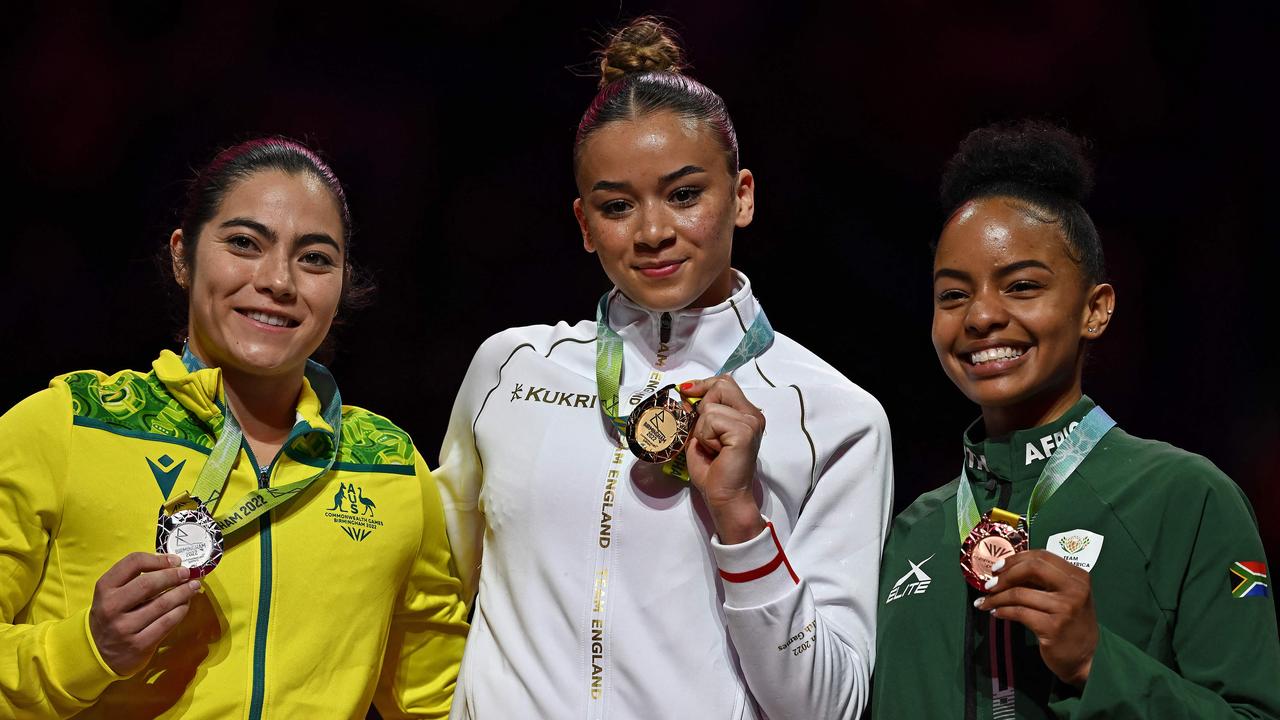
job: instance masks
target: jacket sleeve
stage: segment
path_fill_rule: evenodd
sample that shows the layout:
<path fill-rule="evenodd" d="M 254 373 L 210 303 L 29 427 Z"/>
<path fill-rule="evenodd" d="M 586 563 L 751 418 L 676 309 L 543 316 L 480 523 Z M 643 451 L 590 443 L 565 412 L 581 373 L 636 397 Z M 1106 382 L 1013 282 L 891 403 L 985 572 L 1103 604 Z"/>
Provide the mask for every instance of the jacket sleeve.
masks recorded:
<path fill-rule="evenodd" d="M 828 388 L 812 397 L 802 394 L 806 425 L 817 449 L 812 489 L 788 535 L 772 522 L 759 537 L 738 545 L 722 545 L 713 539 L 713 550 L 721 573 L 728 630 L 754 699 L 772 720 L 859 717 L 867 703 L 875 643 L 876 600 L 880 559 L 891 513 L 892 477 L 891 445 L 887 419 L 878 403 L 863 391 L 845 392 Z"/>
<path fill-rule="evenodd" d="M 56 386 L 29 397 L 0 417 L 0 716 L 22 718 L 67 718 L 92 704 L 111 683 L 120 678 L 101 659 L 88 629 L 88 608 L 69 608 L 65 618 L 30 624 L 21 621 L 40 582 L 61 515 L 62 493 L 69 449 L 71 420 L 70 400 L 64 386 Z"/>
<path fill-rule="evenodd" d="M 443 510 L 435 481 L 419 453 L 416 459 L 416 477 L 422 487 L 423 530 L 420 548 L 405 586 L 399 607 L 391 623 L 386 654 L 375 700 L 379 713 L 388 720 L 403 718 L 444 718 L 448 716 L 468 629 L 467 614 L 444 525 Z"/>
<path fill-rule="evenodd" d="M 1234 597 L 1231 589 L 1240 581 L 1229 571 L 1235 562 L 1266 563 L 1253 512 L 1237 486 L 1210 465 L 1211 482 L 1195 502 L 1187 503 L 1189 493 L 1179 492 L 1179 501 L 1192 509 L 1180 530 L 1193 536 L 1171 629 L 1172 648 L 1178 669 L 1168 667 L 1103 626 L 1089 676 L 1079 698 L 1054 707 L 1058 715 L 1075 719 L 1120 717 L 1180 720 L 1219 718 L 1280 718 L 1280 643 L 1271 588 L 1255 590 L 1254 596 Z M 1210 464 L 1199 457 L 1196 464 Z"/>
<path fill-rule="evenodd" d="M 463 597 L 469 607 L 474 601 L 478 587 L 485 525 L 480 499 L 482 487 L 483 467 L 474 431 L 474 425 L 489 395 L 499 380 L 499 366 L 505 360 L 494 355 L 501 342 L 496 334 L 487 340 L 476 352 L 455 400 L 441 451 L 439 467 L 434 473 L 440 488 L 449 537 L 462 581 Z"/>

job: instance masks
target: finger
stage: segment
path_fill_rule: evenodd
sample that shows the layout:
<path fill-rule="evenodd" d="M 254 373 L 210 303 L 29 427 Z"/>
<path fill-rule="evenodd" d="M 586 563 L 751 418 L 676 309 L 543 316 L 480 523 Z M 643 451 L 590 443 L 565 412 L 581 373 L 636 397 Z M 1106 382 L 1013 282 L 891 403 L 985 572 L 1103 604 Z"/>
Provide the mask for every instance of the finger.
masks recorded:
<path fill-rule="evenodd" d="M 175 555 L 135 552 L 127 555 L 106 571 L 98 581 L 98 587 L 102 589 L 110 589 L 122 587 L 144 572 L 154 571 L 178 566 L 181 560 Z"/>
<path fill-rule="evenodd" d="M 708 450 L 718 453 L 733 447 L 749 447 L 753 442 L 755 435 L 751 427 L 741 420 L 724 413 L 716 413 L 700 418 L 694 428 L 693 434 Z"/>
<path fill-rule="evenodd" d="M 138 576 L 113 594 L 111 604 L 120 611 L 129 611 L 162 593 L 180 585 L 189 579 L 191 571 L 187 568 L 182 566 L 145 573 Z"/>
<path fill-rule="evenodd" d="M 1018 553 L 1008 558 L 998 571 L 992 568 L 996 582 L 991 589 L 1019 586 L 1027 586 L 1053 591 L 1058 591 L 1077 586 L 1079 581 L 1067 570 L 1079 570 L 1043 549 Z"/>
<path fill-rule="evenodd" d="M 741 423 L 747 425 L 754 434 L 761 434 L 763 430 L 763 418 L 759 416 L 745 413 L 725 405 L 719 404 L 708 404 L 705 400 L 699 407 L 699 416 L 719 418 L 731 423 Z"/>
<path fill-rule="evenodd" d="M 980 609 L 990 611 L 998 608 L 1011 607 L 1025 607 L 1050 614 L 1070 612 L 1071 602 L 1061 594 L 1028 587 L 1013 587 L 982 597 L 975 601 L 974 606 Z"/>
<path fill-rule="evenodd" d="M 1048 632 L 1052 626 L 1052 615 L 1038 610 L 1021 606 L 1010 606 L 997 609 L 991 614 L 998 619 L 1007 620 L 1020 623 L 1033 633 L 1039 639 Z"/>
<path fill-rule="evenodd" d="M 199 589 L 201 583 L 197 580 L 190 580 L 150 600 L 124 616 L 119 628 L 126 633 L 136 633 L 140 632 L 172 610 L 177 607 L 187 605 Z"/>
<path fill-rule="evenodd" d="M 733 378 L 727 375 L 720 375 L 715 377 L 683 384 L 679 387 L 681 394 L 687 397 L 701 397 L 703 403 L 714 403 L 728 406 L 743 413 L 763 416 L 757 408 L 747 400 L 745 394 Z"/>
<path fill-rule="evenodd" d="M 155 648 L 179 624 L 189 611 L 190 603 L 185 603 L 169 610 L 139 632 L 135 637 L 137 645 L 146 648 Z"/>

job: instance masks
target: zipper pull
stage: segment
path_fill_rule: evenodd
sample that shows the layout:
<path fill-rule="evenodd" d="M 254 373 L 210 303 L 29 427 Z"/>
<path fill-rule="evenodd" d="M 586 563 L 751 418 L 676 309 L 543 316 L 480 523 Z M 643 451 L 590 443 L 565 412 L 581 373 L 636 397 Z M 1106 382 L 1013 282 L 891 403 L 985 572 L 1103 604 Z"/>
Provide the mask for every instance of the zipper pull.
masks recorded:
<path fill-rule="evenodd" d="M 672 321 L 670 313 L 665 312 L 661 314 L 660 321 L 660 344 L 667 344 L 670 339 Z"/>
<path fill-rule="evenodd" d="M 269 485 L 269 481 L 270 467 L 265 468 L 259 468 L 259 473 L 258 477 L 259 483 L 259 488 L 267 488 Z"/>

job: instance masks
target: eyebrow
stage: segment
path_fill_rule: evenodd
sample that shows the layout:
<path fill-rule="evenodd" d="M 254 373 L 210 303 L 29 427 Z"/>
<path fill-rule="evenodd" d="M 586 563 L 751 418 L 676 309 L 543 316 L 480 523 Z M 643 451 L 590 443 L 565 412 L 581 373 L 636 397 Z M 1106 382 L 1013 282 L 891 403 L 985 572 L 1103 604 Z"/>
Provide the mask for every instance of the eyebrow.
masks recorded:
<path fill-rule="evenodd" d="M 220 227 L 224 228 L 233 227 L 244 227 L 254 231 L 264 236 L 273 242 L 278 242 L 279 238 L 276 232 L 262 223 L 250 218 L 240 217 L 235 217 L 221 223 Z M 341 253 L 342 249 L 336 240 L 326 233 L 307 233 L 296 238 L 293 244 L 295 248 L 302 247 L 313 244 L 322 244 L 332 246 L 337 252 Z"/>
<path fill-rule="evenodd" d="M 693 165 L 686 165 L 686 166 L 660 177 L 659 182 L 660 185 L 665 185 L 680 178 L 693 174 L 706 172 L 704 167 Z M 592 191 L 607 190 L 623 190 L 629 185 L 625 182 L 602 180 L 595 183 L 592 187 Z"/>
<path fill-rule="evenodd" d="M 997 269 L 995 274 L 999 277 L 1004 277 L 1029 268 L 1036 268 L 1054 274 L 1052 269 L 1040 260 L 1029 259 L 1015 262 Z M 944 278 L 950 278 L 967 282 L 972 280 L 972 276 L 966 272 L 950 268 L 939 268 L 934 275 L 934 282 Z"/>

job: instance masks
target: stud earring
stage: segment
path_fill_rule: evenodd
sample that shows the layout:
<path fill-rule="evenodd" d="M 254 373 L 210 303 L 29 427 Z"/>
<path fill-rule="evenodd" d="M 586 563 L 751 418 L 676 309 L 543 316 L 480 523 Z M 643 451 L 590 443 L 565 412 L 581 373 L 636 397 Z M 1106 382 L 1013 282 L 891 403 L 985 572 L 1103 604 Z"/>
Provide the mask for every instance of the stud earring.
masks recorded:
<path fill-rule="evenodd" d="M 1089 327 L 1088 330 L 1089 333 L 1093 333 L 1096 332 L 1096 328 L 1092 327 Z"/>

